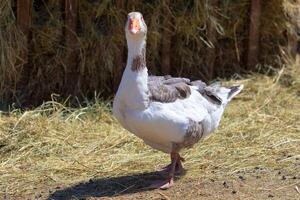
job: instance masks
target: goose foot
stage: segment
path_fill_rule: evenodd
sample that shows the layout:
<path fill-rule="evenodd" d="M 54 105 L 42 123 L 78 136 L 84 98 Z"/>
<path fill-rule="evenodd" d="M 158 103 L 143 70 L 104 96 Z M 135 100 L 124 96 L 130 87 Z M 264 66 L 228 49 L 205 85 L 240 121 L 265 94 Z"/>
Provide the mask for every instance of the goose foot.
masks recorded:
<path fill-rule="evenodd" d="M 172 177 L 171 179 L 165 180 L 153 181 L 149 187 L 147 188 L 152 189 L 159 189 L 157 188 L 164 190 L 171 188 L 174 184 L 174 181 Z"/>

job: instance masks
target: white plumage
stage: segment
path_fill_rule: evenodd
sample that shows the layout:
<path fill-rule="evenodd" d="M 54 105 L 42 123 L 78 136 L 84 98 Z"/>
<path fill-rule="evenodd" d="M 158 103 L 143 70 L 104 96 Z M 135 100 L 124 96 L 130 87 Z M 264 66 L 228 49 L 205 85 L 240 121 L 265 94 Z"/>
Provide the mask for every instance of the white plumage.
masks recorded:
<path fill-rule="evenodd" d="M 145 143 L 156 149 L 171 154 L 172 162 L 168 169 L 170 175 L 168 180 L 159 184 L 162 189 L 169 188 L 173 183 L 174 172 L 177 168 L 181 168 L 181 158 L 178 153 L 181 148 L 192 145 L 211 133 L 218 127 L 224 108 L 231 99 L 242 90 L 243 86 L 236 86 L 229 88 L 222 87 L 218 85 L 205 86 L 195 84 L 187 79 L 173 79 L 170 76 L 167 81 L 153 77 L 153 84 L 149 81 L 148 72 L 145 61 L 145 55 L 147 27 L 140 13 L 135 12 L 128 14 L 128 20 L 125 27 L 126 36 L 128 48 L 128 58 L 126 68 L 123 74 L 122 79 L 114 100 L 113 107 L 113 113 L 123 127 L 145 141 Z M 156 93 L 151 91 L 158 91 Z"/>

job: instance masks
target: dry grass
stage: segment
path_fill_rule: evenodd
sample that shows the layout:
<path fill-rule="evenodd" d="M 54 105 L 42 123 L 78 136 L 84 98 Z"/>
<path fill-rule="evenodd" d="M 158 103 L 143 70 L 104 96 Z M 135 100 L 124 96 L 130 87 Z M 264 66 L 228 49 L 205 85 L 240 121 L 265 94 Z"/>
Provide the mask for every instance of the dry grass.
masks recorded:
<path fill-rule="evenodd" d="M 21 32 L 16 26 L 15 21 L 16 20 L 12 9 L 12 1 L 7 0 L 1 1 L 0 6 L 0 67 L 0 97 L 1 107 L 5 101 L 13 96 L 17 96 L 17 84 L 20 79 L 20 77 L 22 70 L 19 66 L 25 61 L 20 58 L 20 54 L 24 51 L 25 44 L 24 43 L 24 36 Z"/>
<path fill-rule="evenodd" d="M 127 13 L 134 10 L 142 11 L 148 27 L 147 63 L 150 67 L 150 71 L 158 75 L 161 71 L 162 54 L 161 49 L 163 39 L 163 33 L 166 28 L 164 24 L 166 13 L 170 16 L 167 23 L 172 30 L 171 63 L 173 75 L 191 75 L 195 78 L 205 79 L 211 76 L 215 77 L 219 76 L 227 77 L 234 73 L 245 72 L 245 61 L 249 22 L 250 0 L 231 1 L 225 0 L 214 3 L 206 0 L 196 1 L 191 0 L 186 2 L 176 1 L 169 5 L 162 1 L 124 1 L 122 8 L 117 8 L 115 1 L 79 1 L 78 26 L 75 44 L 78 43 L 76 72 L 79 75 L 74 93 L 79 96 L 92 97 L 95 90 L 108 96 L 112 94 L 116 81 L 114 69 L 119 68 L 120 72 L 126 61 L 126 44 L 123 29 Z M 2 102 L 8 102 L 12 100 L 21 104 L 25 102 L 38 105 L 45 100 L 49 100 L 52 93 L 58 93 L 66 95 L 65 90 L 68 86 L 65 82 L 67 69 L 74 67 L 69 65 L 66 59 L 67 48 L 64 37 L 64 25 L 62 4 L 58 1 L 50 0 L 34 1 L 32 12 L 31 40 L 29 46 L 29 61 L 28 65 L 29 73 L 28 77 L 22 77 L 20 53 L 24 48 L 24 38 L 16 26 L 15 8 L 11 0 L 4 0 L 0 6 L 1 15 L 0 20 L 1 27 L 0 31 L 1 57 L 0 70 L 0 95 Z M 294 34 L 295 27 L 291 27 L 291 20 L 285 16 L 288 12 L 292 19 L 295 6 L 292 0 L 270 0 L 262 2 L 262 14 L 260 63 L 263 69 L 267 65 L 280 65 L 282 58 L 279 54 L 279 47 L 287 45 L 287 38 L 284 33 L 287 29 L 289 33 Z M 211 64 L 204 55 L 213 50 L 211 57 L 215 61 Z M 27 83 L 20 83 L 20 78 L 27 80 Z M 214 67 L 212 74 L 207 69 Z"/>
<path fill-rule="evenodd" d="M 22 112 L 17 109 L 0 115 L 0 197 L 23 196 L 58 186 L 67 186 L 93 179 L 121 176 L 154 171 L 157 165 L 169 163 L 169 157 L 144 145 L 142 141 L 121 128 L 111 115 L 109 105 L 98 101 L 85 107 L 72 109 L 54 101 L 50 101 L 35 109 Z M 289 74 L 288 69 L 284 69 L 274 77 L 259 75 L 252 75 L 245 79 L 230 82 L 239 82 L 245 84 L 245 90 L 230 105 L 224 115 L 221 126 L 217 132 L 190 150 L 181 153 L 186 159 L 185 166 L 188 170 L 186 177 L 191 178 L 203 177 L 203 179 L 229 177 L 237 176 L 241 172 L 250 173 L 258 167 L 264 171 L 273 171 L 280 170 L 291 176 L 300 176 L 300 154 L 299 150 L 300 140 L 300 125 L 299 76 L 291 76 L 290 81 L 291 85 L 287 88 L 283 83 L 284 74 Z M 299 68 L 294 68 L 298 72 Z"/>

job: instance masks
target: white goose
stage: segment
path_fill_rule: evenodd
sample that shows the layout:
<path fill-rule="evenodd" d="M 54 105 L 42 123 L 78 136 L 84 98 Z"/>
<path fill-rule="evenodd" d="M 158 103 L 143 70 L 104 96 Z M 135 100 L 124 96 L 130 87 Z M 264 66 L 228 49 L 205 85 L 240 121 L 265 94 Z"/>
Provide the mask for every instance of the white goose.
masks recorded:
<path fill-rule="evenodd" d="M 191 147 L 201 139 L 213 132 L 218 126 L 225 107 L 230 100 L 242 90 L 243 85 L 226 88 L 216 84 L 208 86 L 204 83 L 200 81 L 191 81 L 185 78 L 173 78 L 169 76 L 156 76 L 148 77 L 148 71 L 146 65 L 145 56 L 147 27 L 141 13 L 137 12 L 129 12 L 125 29 L 128 48 L 128 58 L 126 67 L 120 84 L 113 103 L 113 114 L 125 129 L 131 132 L 143 140 L 147 144 L 156 149 L 162 151 L 171 155 L 171 164 L 164 168 L 169 174 L 167 179 L 153 185 L 152 186 L 164 189 L 170 188 L 173 184 L 174 173 L 183 169 L 181 162 L 184 159 L 179 155 L 179 151 L 183 148 Z"/>

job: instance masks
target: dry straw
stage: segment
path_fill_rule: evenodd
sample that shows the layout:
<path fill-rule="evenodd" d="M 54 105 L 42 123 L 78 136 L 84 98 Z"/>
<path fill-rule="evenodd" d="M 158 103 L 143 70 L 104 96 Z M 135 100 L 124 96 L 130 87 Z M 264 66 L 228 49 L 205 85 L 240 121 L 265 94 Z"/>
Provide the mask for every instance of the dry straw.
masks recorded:
<path fill-rule="evenodd" d="M 247 42 L 249 23 L 250 0 L 231 1 L 227 0 L 219 1 L 210 1 L 206 0 L 196 1 L 176 1 L 169 5 L 166 1 L 123 1 L 124 5 L 119 5 L 114 1 L 79 1 L 77 34 L 75 42 L 78 44 L 76 73 L 79 74 L 75 90 L 77 95 L 93 97 L 94 91 L 99 92 L 106 96 L 110 96 L 116 87 L 119 76 L 126 62 L 126 45 L 123 29 L 127 13 L 133 10 L 141 11 L 144 15 L 148 28 L 147 62 L 151 72 L 161 74 L 163 32 L 168 31 L 172 38 L 171 42 L 171 74 L 176 75 L 187 75 L 193 78 L 214 78 L 218 76 L 229 77 L 234 73 L 245 72 L 245 59 L 247 52 Z M 66 72 L 70 67 L 66 58 L 67 48 L 65 44 L 64 31 L 63 9 L 60 1 L 33 1 L 32 22 L 29 49 L 29 62 L 27 66 L 30 70 L 26 83 L 20 83 L 22 68 L 18 67 L 22 64 L 19 56 L 25 40 L 15 24 L 15 17 L 13 11 L 15 7 L 10 0 L 4 0 L 0 6 L 1 14 L 0 22 L 1 26 L 1 63 L 0 86 L 2 100 L 12 100 L 7 97 L 16 97 L 21 102 L 28 99 L 32 103 L 40 103 L 45 99 L 49 100 L 51 93 L 58 93 L 66 95 Z M 260 29 L 260 60 L 263 69 L 267 69 L 271 66 L 280 66 L 283 58 L 279 56 L 280 46 L 286 46 L 287 42 L 285 30 L 290 30 L 290 20 L 285 13 L 293 13 L 293 1 L 283 0 L 262 1 L 262 25 Z"/>
<path fill-rule="evenodd" d="M 95 102 L 77 109 L 67 107 L 62 103 L 54 101 L 47 102 L 35 109 L 26 111 L 14 110 L 8 113 L 2 113 L 0 119 L 0 196 L 17 196 L 22 197 L 42 190 L 48 192 L 49 188 L 64 187 L 87 181 L 90 179 L 97 180 L 111 179 L 96 186 L 107 192 L 120 191 L 129 187 L 138 187 L 136 178 L 128 179 L 123 183 L 115 183 L 111 178 L 154 171 L 157 166 L 169 163 L 169 157 L 146 146 L 142 141 L 123 129 L 110 114 L 110 105 L 99 101 L 95 97 Z M 188 170 L 186 177 L 191 178 L 213 179 L 222 180 L 239 176 L 241 173 L 251 177 L 254 171 L 272 176 L 279 171 L 288 177 L 299 177 L 300 116 L 299 85 L 299 68 L 288 67 L 281 70 L 273 77 L 261 75 L 253 75 L 241 80 L 228 82 L 225 84 L 240 83 L 245 84 L 245 90 L 230 104 L 223 117 L 221 125 L 217 132 L 190 150 L 182 152 L 182 156 L 186 158 L 185 166 Z M 290 85 L 286 85 L 287 77 Z"/>
<path fill-rule="evenodd" d="M 48 101 L 35 109 L 24 111 L 13 109 L 9 112 L 2 112 L 0 118 L 0 195 L 23 197 L 27 194 L 61 185 L 66 186 L 93 179 L 100 179 L 153 171 L 158 164 L 167 164 L 170 158 L 146 146 L 143 142 L 124 130 L 111 115 L 109 103 L 104 103 L 96 100 L 76 109 L 68 107 L 66 103 L 58 103 L 53 96 L 53 101 Z M 226 83 L 239 82 L 245 84 L 245 90 L 232 103 L 225 112 L 219 131 L 198 145 L 182 154 L 186 159 L 187 177 L 218 178 L 235 176 L 242 172 L 250 173 L 258 167 L 265 172 L 280 170 L 288 175 L 299 176 L 300 110 L 300 89 L 299 68 L 284 49 L 278 47 L 286 45 L 284 30 L 292 32 L 293 28 L 286 17 L 286 12 L 292 14 L 295 8 L 291 1 L 270 0 L 263 2 L 260 62 L 269 70 L 277 64 L 281 69 L 271 77 L 263 75 L 252 75 L 247 78 Z M 243 63 L 248 29 L 249 0 L 233 1 L 223 0 L 219 5 L 211 5 L 210 1 L 177 1 L 169 7 L 163 0 L 146 3 L 139 1 L 130 1 L 121 9 L 117 9 L 112 1 L 80 1 L 77 40 L 79 45 L 78 58 L 79 88 L 83 95 L 94 96 L 94 91 L 103 91 L 110 95 L 113 87 L 113 77 L 116 60 L 115 55 L 125 48 L 125 39 L 122 31 L 126 14 L 132 10 L 138 10 L 143 13 L 149 29 L 147 59 L 151 71 L 160 73 L 162 35 L 164 13 L 169 13 L 174 35 L 172 50 L 172 66 L 176 66 L 171 73 L 189 75 L 193 70 L 193 76 L 199 78 L 206 75 L 206 63 L 205 56 L 208 49 L 214 47 L 216 51 L 214 76 L 223 76 L 244 71 Z M 28 97 L 40 100 L 51 99 L 51 92 L 63 92 L 66 66 L 63 32 L 64 27 L 60 4 L 56 1 L 37 1 L 40 5 L 34 4 L 29 56 L 30 76 L 24 92 L 20 94 L 19 84 L 23 61 L 19 56 L 24 49 L 24 37 L 15 25 L 14 5 L 8 0 L 3 0 L 0 6 L 0 93 L 2 103 L 12 98 L 17 99 Z M 215 44 L 207 33 L 208 26 L 217 32 Z M 126 57 L 126 52 L 121 59 L 124 64 Z"/>
<path fill-rule="evenodd" d="M 17 82 L 19 81 L 21 69 L 20 66 L 24 61 L 19 56 L 24 49 L 24 37 L 20 31 L 16 26 L 15 21 L 15 17 L 12 8 L 11 1 L 5 0 L 0 5 L 0 101 L 3 102 L 11 96 L 15 96 L 17 91 Z"/>

